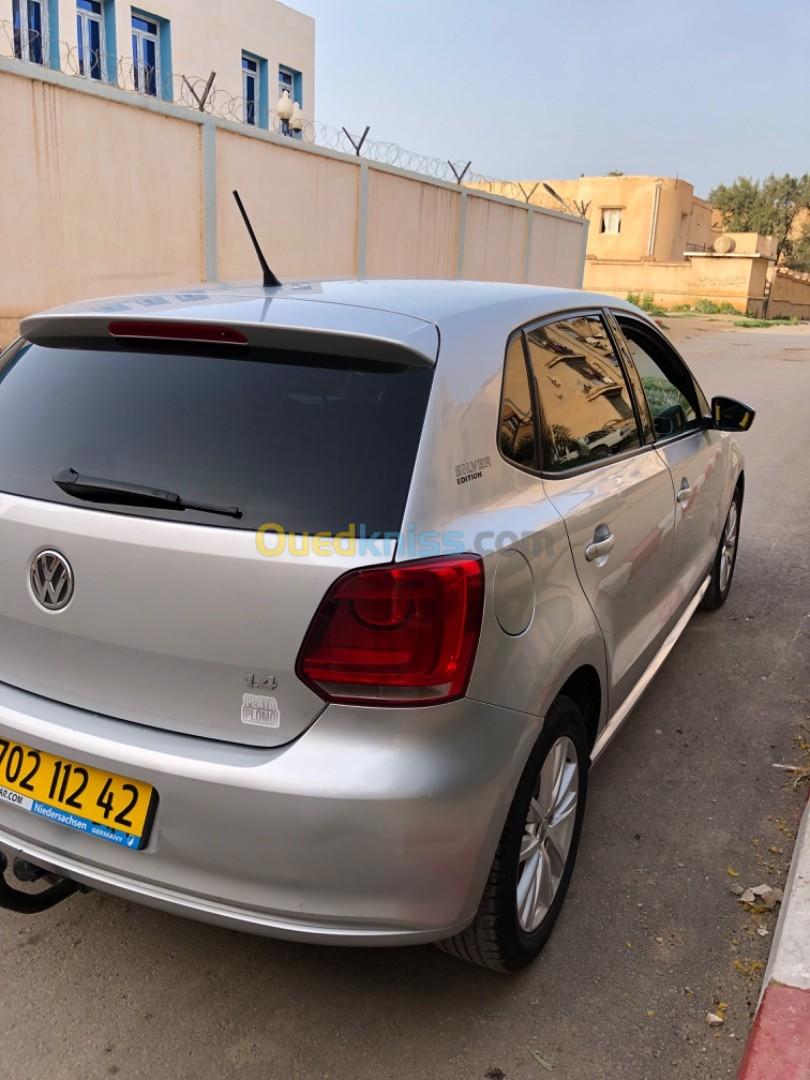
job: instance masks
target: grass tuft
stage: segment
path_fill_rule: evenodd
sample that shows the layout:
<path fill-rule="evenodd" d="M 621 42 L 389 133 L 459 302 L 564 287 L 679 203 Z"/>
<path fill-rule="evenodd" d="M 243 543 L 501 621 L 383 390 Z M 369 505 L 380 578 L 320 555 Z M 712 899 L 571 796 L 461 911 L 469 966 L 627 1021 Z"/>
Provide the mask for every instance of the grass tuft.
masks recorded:
<path fill-rule="evenodd" d="M 794 317 L 779 317 L 772 319 L 749 318 L 734 320 L 734 326 L 745 328 L 765 328 L 783 325 L 798 326 L 798 319 Z"/>

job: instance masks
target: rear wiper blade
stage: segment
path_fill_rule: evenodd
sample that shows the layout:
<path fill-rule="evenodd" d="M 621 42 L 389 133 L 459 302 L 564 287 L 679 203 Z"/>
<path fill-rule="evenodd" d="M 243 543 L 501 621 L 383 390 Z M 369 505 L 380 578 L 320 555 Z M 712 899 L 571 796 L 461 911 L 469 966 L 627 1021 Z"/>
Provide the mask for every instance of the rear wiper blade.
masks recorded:
<path fill-rule="evenodd" d="M 67 493 L 77 498 L 103 503 L 113 503 L 154 508 L 166 508 L 178 510 L 194 510 L 237 518 L 241 518 L 241 511 L 235 506 L 220 506 L 204 503 L 197 503 L 186 500 L 177 493 L 147 486 L 83 475 L 71 468 L 63 468 L 52 477 L 54 483 Z"/>

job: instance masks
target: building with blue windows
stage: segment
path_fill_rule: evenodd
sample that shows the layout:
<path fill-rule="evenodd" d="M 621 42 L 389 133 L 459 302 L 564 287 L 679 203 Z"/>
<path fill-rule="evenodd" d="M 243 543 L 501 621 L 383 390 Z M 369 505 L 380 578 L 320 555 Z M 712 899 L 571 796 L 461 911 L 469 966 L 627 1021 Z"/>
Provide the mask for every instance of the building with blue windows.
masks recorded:
<path fill-rule="evenodd" d="M 206 0 L 205 5 L 184 0 L 150 0 L 147 7 L 134 6 L 121 0 L 0 0 L 0 24 L 6 29 L 17 59 L 58 69 L 89 79 L 102 81 L 166 100 L 194 101 L 194 93 L 201 96 L 214 73 L 207 93 L 213 94 L 220 109 L 226 105 L 233 118 L 258 127 L 268 128 L 278 99 L 285 89 L 304 117 L 314 118 L 314 20 L 277 0 Z"/>

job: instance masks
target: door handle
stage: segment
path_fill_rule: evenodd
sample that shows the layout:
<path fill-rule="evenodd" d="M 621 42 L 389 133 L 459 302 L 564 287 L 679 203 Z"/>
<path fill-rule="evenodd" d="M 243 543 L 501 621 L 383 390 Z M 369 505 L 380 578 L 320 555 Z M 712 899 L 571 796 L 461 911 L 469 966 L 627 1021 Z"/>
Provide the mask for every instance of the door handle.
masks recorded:
<path fill-rule="evenodd" d="M 593 561 L 608 554 L 613 548 L 615 541 L 615 537 L 607 525 L 601 524 L 595 529 L 593 541 L 586 546 L 585 551 L 585 557 L 587 561 Z"/>
<path fill-rule="evenodd" d="M 676 495 L 676 500 L 679 504 L 683 504 L 687 502 L 691 495 L 692 489 L 685 477 L 681 482 L 681 486 Z"/>

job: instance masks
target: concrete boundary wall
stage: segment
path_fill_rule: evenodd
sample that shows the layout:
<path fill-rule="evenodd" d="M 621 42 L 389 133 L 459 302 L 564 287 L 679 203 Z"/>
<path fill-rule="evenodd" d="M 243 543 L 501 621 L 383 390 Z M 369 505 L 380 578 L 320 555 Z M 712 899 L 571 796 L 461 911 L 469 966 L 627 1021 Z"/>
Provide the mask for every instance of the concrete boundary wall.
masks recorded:
<path fill-rule="evenodd" d="M 230 194 L 238 186 L 271 265 L 280 278 L 355 276 L 459 277 L 581 287 L 588 222 L 583 219 L 499 197 L 215 118 L 168 103 L 18 61 L 0 58 L 0 189 L 15 196 L 0 201 L 0 344 L 14 337 L 20 320 L 31 312 L 86 297 L 154 290 L 211 280 L 256 279 L 256 260 Z"/>
<path fill-rule="evenodd" d="M 585 285 L 588 290 L 626 297 L 629 293 L 649 294 L 657 304 L 668 308 L 683 304 L 695 305 L 701 299 L 732 304 L 739 312 L 759 316 L 763 313 L 767 270 L 770 264 L 768 259 L 758 255 L 733 255 L 692 256 L 680 262 L 658 263 L 643 261 L 614 261 L 586 259 Z"/>
<path fill-rule="evenodd" d="M 769 274 L 770 284 L 767 312 L 769 317 L 796 317 L 802 319 L 810 319 L 810 275 L 787 271 L 780 269 L 775 272 L 771 270 Z"/>

